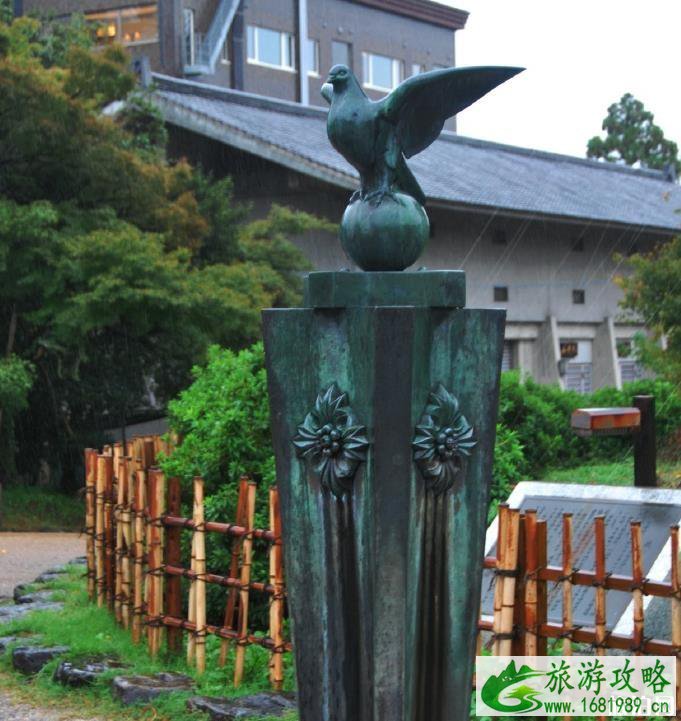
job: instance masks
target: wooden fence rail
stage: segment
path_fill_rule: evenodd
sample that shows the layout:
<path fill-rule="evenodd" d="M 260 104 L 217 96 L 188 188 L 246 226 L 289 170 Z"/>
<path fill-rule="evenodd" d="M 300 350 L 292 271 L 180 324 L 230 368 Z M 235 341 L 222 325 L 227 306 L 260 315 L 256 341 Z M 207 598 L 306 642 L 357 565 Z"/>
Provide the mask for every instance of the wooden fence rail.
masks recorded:
<path fill-rule="evenodd" d="M 255 644 L 270 651 L 270 679 L 273 689 L 282 689 L 284 657 L 292 648 L 284 633 L 286 593 L 277 488 L 269 489 L 269 529 L 254 528 L 257 486 L 248 476 L 240 480 L 235 522 L 204 520 L 203 479 L 194 479 L 192 518 L 182 517 L 180 480 L 166 478 L 155 465 L 158 450 L 171 451 L 158 437 L 135 438 L 123 449 L 119 443 L 100 452 L 91 449 L 85 450 L 87 562 L 87 588 L 92 602 L 109 607 L 123 628 L 130 628 L 135 643 L 146 639 L 151 654 L 158 654 L 164 644 L 170 652 L 181 653 L 185 635 L 187 657 L 201 673 L 205 668 L 205 641 L 208 634 L 221 638 L 220 665 L 225 665 L 229 643 L 235 644 L 234 685 L 242 683 L 246 648 Z M 572 514 L 563 514 L 561 565 L 547 564 L 547 525 L 533 510 L 521 511 L 500 505 L 496 556 L 484 558 L 484 568 L 494 571 L 494 607 L 492 617 L 481 617 L 478 625 L 480 647 L 484 638 L 495 655 L 546 655 L 548 640 L 560 643 L 563 655 L 573 654 L 573 644 L 589 644 L 598 656 L 613 648 L 637 654 L 672 655 L 677 657 L 677 680 L 681 684 L 681 582 L 678 526 L 670 529 L 671 582 L 651 581 L 643 577 L 643 533 L 640 522 L 630 521 L 631 575 L 612 574 L 606 569 L 605 516 L 595 517 L 593 529 L 595 569 L 575 569 Z M 645 636 L 644 596 L 670 599 L 671 639 L 658 639 Z M 621 591 L 632 595 L 632 636 L 624 635 L 606 627 L 607 591 Z M 205 534 L 221 534 L 231 541 L 230 560 L 226 575 L 206 567 Z M 573 588 L 593 587 L 595 596 L 593 624 L 586 626 L 573 623 Z M 249 627 L 250 594 L 265 594 L 269 599 L 269 628 L 260 632 Z M 206 585 L 215 585 L 225 589 L 225 612 L 220 624 L 209 623 L 206 614 Z M 268 579 L 255 580 L 251 577 L 256 539 L 267 543 Z M 561 589 L 562 607 L 561 622 L 549 621 L 547 603 L 549 583 Z M 190 565 L 183 566 L 181 533 L 192 533 Z M 189 581 L 188 607 L 183 606 L 182 579 Z"/>

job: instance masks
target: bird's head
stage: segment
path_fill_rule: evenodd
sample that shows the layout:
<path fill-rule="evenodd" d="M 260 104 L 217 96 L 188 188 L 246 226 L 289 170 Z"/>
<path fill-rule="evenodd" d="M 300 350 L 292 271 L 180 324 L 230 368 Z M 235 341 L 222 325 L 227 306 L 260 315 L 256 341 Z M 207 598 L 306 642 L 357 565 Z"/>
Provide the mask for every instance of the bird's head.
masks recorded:
<path fill-rule="evenodd" d="M 354 77 L 351 71 L 346 65 L 339 64 L 332 67 L 321 90 L 322 95 L 330 104 L 334 96 L 332 95 L 342 93 L 352 81 Z"/>

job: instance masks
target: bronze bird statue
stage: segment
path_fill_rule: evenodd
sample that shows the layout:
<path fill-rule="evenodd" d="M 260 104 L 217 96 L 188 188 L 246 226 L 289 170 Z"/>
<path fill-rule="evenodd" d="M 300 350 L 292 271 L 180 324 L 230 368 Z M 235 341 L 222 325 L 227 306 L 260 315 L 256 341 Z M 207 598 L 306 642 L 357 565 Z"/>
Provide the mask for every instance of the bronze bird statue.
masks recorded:
<path fill-rule="evenodd" d="M 344 65 L 335 65 L 330 71 L 320 93 L 330 104 L 327 122 L 328 136 L 333 147 L 360 173 L 360 188 L 351 198 L 341 224 L 341 242 L 348 255 L 364 270 L 402 270 L 416 261 L 427 241 L 429 224 L 424 208 L 426 196 L 405 160 L 424 150 L 437 139 L 446 121 L 522 70 L 511 67 L 475 67 L 438 69 L 410 77 L 381 100 L 373 101 L 368 98 L 350 69 Z"/>

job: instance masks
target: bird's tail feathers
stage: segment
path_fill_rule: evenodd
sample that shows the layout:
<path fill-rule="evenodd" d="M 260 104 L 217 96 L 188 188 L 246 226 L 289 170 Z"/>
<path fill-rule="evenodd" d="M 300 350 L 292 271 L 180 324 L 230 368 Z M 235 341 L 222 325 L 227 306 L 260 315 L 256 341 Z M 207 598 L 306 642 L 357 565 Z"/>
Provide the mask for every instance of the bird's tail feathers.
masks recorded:
<path fill-rule="evenodd" d="M 395 184 L 399 190 L 413 197 L 424 207 L 426 203 L 426 197 L 421 187 L 408 166 L 403 155 L 397 165 L 395 177 Z"/>

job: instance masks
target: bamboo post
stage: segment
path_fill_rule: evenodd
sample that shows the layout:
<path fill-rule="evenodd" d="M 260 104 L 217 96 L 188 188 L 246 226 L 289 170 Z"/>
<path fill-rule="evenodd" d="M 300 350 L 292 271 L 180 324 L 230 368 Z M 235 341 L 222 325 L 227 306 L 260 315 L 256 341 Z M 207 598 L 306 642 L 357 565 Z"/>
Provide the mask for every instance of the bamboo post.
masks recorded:
<path fill-rule="evenodd" d="M 144 605 L 144 554 L 145 532 L 145 499 L 146 481 L 144 472 L 139 470 L 135 472 L 134 543 L 134 600 L 132 624 L 132 637 L 134 643 L 139 643 L 142 637 Z"/>
<path fill-rule="evenodd" d="M 548 617 L 548 595 L 547 582 L 539 577 L 539 573 L 547 566 L 547 522 L 544 520 L 537 520 L 536 528 L 537 548 L 537 656 L 548 656 L 547 645 L 547 637 L 542 634 L 542 626 L 547 623 Z"/>
<path fill-rule="evenodd" d="M 153 496 L 151 488 L 151 470 L 155 464 L 155 456 L 153 439 L 149 437 L 143 437 L 141 441 L 140 447 L 142 467 L 145 475 L 146 484 L 145 497 L 145 527 L 146 535 L 145 539 L 148 561 L 152 540 L 152 525 L 150 521 L 149 505 L 152 501 Z M 151 566 L 147 562 L 147 572 L 144 576 L 143 604 L 146 613 L 148 613 L 152 583 L 151 577 L 149 573 Z M 151 646 L 152 627 L 147 624 L 145 628 L 147 639 L 147 643 Z"/>
<path fill-rule="evenodd" d="M 251 577 L 252 553 L 252 532 L 254 525 L 256 486 L 255 482 L 249 481 L 247 499 L 247 523 L 246 528 L 247 532 L 244 536 L 240 580 L 240 600 L 238 622 L 238 638 L 235 657 L 234 682 L 235 689 L 240 686 L 243 678 L 245 655 L 248 637 L 249 588 Z"/>
<path fill-rule="evenodd" d="M 634 588 L 632 592 L 633 610 L 633 650 L 636 655 L 641 655 L 644 638 L 644 621 L 643 594 L 641 586 L 643 582 L 643 562 L 642 531 L 640 521 L 632 521 L 630 524 L 632 556 L 632 575 Z"/>
<path fill-rule="evenodd" d="M 517 565 L 518 555 L 519 510 L 508 510 L 508 520 L 506 526 L 506 536 L 504 540 L 505 551 L 502 568 L 503 574 L 502 578 L 503 583 L 500 630 L 500 637 L 498 645 L 498 655 L 504 656 L 511 655 L 515 593 L 515 574 Z"/>
<path fill-rule="evenodd" d="M 124 510 L 126 502 L 127 486 L 125 463 L 120 453 L 121 444 L 117 444 L 114 448 L 114 460 L 116 472 L 116 505 L 114 509 L 115 531 L 115 587 L 114 606 L 116 622 L 123 625 L 123 559 L 126 554 L 124 536 Z"/>
<path fill-rule="evenodd" d="M 562 586 L 562 633 L 564 634 L 562 646 L 564 656 L 572 656 L 573 610 L 572 581 L 573 566 L 572 529 L 573 517 L 571 513 L 564 513 L 562 521 L 562 573 L 563 577 Z"/>
<path fill-rule="evenodd" d="M 96 578 L 97 606 L 104 607 L 106 596 L 105 553 L 105 516 L 104 509 L 105 487 L 105 478 L 106 474 L 105 467 L 105 456 L 101 455 L 97 455 L 96 476 L 96 514 L 95 537 Z"/>
<path fill-rule="evenodd" d="M 133 460 L 131 456 L 126 456 L 124 460 L 125 466 L 125 478 L 127 487 L 126 496 L 126 512 L 124 516 L 124 531 L 126 550 L 123 567 L 123 579 L 124 593 L 127 599 L 124 609 L 124 628 L 130 628 L 134 611 L 134 590 L 135 586 L 134 579 L 135 557 L 135 476 Z M 126 446 L 132 450 L 132 444 L 127 442 Z"/>
<path fill-rule="evenodd" d="M 681 566 L 679 556 L 679 526 L 672 526 L 670 535 L 671 547 L 671 582 L 673 594 L 671 601 L 672 642 L 676 656 L 676 674 L 677 684 L 676 693 L 677 713 L 681 706 L 681 590 Z"/>
<path fill-rule="evenodd" d="M 249 477 L 243 475 L 240 480 L 235 523 L 240 526 L 245 527 L 247 521 L 246 519 L 248 488 Z M 228 630 L 234 630 L 235 614 L 238 597 L 238 588 L 232 587 L 228 589 L 225 613 L 223 625 Z M 232 541 L 231 558 L 229 572 L 229 578 L 236 578 L 239 570 L 239 561 L 243 539 L 238 537 Z M 230 640 L 222 638 L 221 642 L 219 662 L 220 668 L 225 666 Z"/>
<path fill-rule="evenodd" d="M 121 623 L 124 629 L 128 629 L 130 624 L 131 587 L 130 552 L 132 534 L 131 533 L 131 486 L 129 478 L 130 468 L 129 458 L 121 457 L 119 464 L 118 482 L 119 486 L 120 524 L 121 543 L 120 552 L 120 609 Z"/>
<path fill-rule="evenodd" d="M 512 642 L 511 653 L 518 656 L 523 655 L 525 651 L 524 603 L 525 593 L 526 574 L 525 561 L 526 556 L 525 547 L 525 516 L 523 512 L 519 518 L 518 543 L 518 558 L 516 566 L 516 576 L 514 606 L 514 618 L 515 634 Z"/>
<path fill-rule="evenodd" d="M 162 519 L 165 512 L 165 480 L 161 471 L 157 469 L 150 469 L 148 473 L 149 479 L 149 485 L 150 541 L 148 551 L 148 566 L 149 592 L 148 621 L 149 627 L 148 640 L 150 653 L 153 658 L 159 653 L 162 641 L 163 592 L 164 573 L 163 562 L 164 529 Z"/>
<path fill-rule="evenodd" d="M 104 523 L 105 583 L 107 604 L 111 611 L 114 607 L 115 585 L 115 549 L 114 526 L 113 467 L 113 454 L 104 455 Z"/>
<path fill-rule="evenodd" d="M 275 537 L 270 547 L 269 566 L 269 583 L 274 587 L 274 592 L 271 598 L 269 614 L 269 633 L 274 645 L 270 660 L 270 683 L 275 691 L 280 692 L 283 688 L 283 660 L 284 642 L 283 635 L 284 601 L 283 554 L 281 531 L 281 522 L 278 489 L 274 486 L 269 492 L 270 527 Z"/>
<path fill-rule="evenodd" d="M 87 573 L 87 588 L 90 601 L 94 601 L 96 594 L 95 540 L 96 536 L 96 488 L 97 466 L 97 452 L 92 449 L 86 449 L 84 455 L 85 460 L 86 484 L 85 505 L 86 509 L 85 521 L 86 543 Z"/>
<path fill-rule="evenodd" d="M 195 626 L 196 622 L 196 575 L 196 534 L 194 530 L 192 534 L 191 550 L 190 571 L 192 572 L 188 597 L 188 621 Z M 187 647 L 187 662 L 190 666 L 195 663 L 196 655 L 196 637 L 195 633 L 191 633 L 188 640 Z"/>
<path fill-rule="evenodd" d="M 527 510 L 525 514 L 525 566 L 526 570 L 524 616 L 525 638 L 525 647 L 524 656 L 537 656 L 538 639 L 537 632 L 537 605 L 538 593 L 537 572 L 538 568 L 537 555 L 537 522 L 535 510 Z"/>
<path fill-rule="evenodd" d="M 594 520 L 595 550 L 595 635 L 596 656 L 605 656 L 606 624 L 606 592 L 605 588 L 606 572 L 605 518 L 604 516 L 597 516 Z"/>
<path fill-rule="evenodd" d="M 153 437 L 145 437 L 143 440 L 143 464 L 146 470 L 148 470 L 156 465 L 156 449 L 154 439 Z"/>
<path fill-rule="evenodd" d="M 170 576 L 165 579 L 164 602 L 165 611 L 170 616 L 178 618 L 182 616 L 182 590 L 181 585 L 182 581 L 180 576 Z M 181 527 L 168 527 L 165 532 L 165 564 L 181 566 Z M 169 516 L 181 516 L 181 486 L 179 478 L 170 478 L 168 484 L 167 507 Z M 182 646 L 182 628 L 169 627 L 166 631 L 168 652 L 178 653 Z"/>
<path fill-rule="evenodd" d="M 504 503 L 499 505 L 498 510 L 498 531 L 497 538 L 495 580 L 493 626 L 493 655 L 496 656 L 500 655 L 499 646 L 499 636 L 501 632 L 501 621 L 503 598 L 504 577 L 502 573 L 507 553 L 506 545 L 507 533 L 507 529 L 509 521 L 509 509 L 508 504 Z"/>
<path fill-rule="evenodd" d="M 206 583 L 205 579 L 206 569 L 205 542 L 204 509 L 204 483 L 202 478 L 196 477 L 194 481 L 194 511 L 193 518 L 195 526 L 195 570 L 196 574 L 195 599 L 196 612 L 195 652 L 197 673 L 202 674 L 205 670 L 206 615 Z"/>

